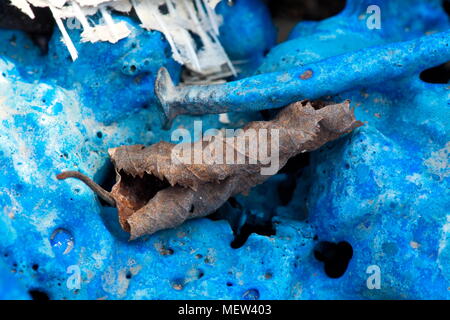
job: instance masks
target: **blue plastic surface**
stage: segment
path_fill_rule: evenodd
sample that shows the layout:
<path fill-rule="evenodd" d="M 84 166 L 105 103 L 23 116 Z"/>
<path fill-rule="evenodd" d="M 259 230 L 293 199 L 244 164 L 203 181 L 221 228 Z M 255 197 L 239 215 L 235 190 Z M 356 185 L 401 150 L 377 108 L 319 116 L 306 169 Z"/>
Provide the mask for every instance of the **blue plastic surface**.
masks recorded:
<path fill-rule="evenodd" d="M 153 92 L 156 71 L 162 66 L 167 67 L 173 79 L 178 79 L 181 69 L 170 57 L 169 46 L 159 32 L 145 32 L 128 18 L 124 18 L 133 28 L 133 35 L 117 44 L 77 44 L 77 30 L 70 31 L 81 57 L 75 63 L 71 62 L 57 32 L 53 35 L 49 55 L 42 57 L 25 34 L 0 29 L 0 209 L 0 299 L 28 299 L 30 290 L 41 291 L 53 299 L 375 299 L 383 298 L 410 299 L 450 298 L 450 229 L 449 158 L 450 84 L 431 84 L 420 81 L 418 73 L 373 86 L 355 82 L 355 89 L 342 92 L 330 88 L 330 100 L 351 99 L 358 119 L 366 122 L 365 126 L 311 154 L 309 163 L 299 176 L 292 200 L 284 206 L 276 191 L 286 178 L 284 174 L 277 175 L 245 197 L 239 195 L 238 200 L 246 209 L 264 220 L 273 216 L 275 235 L 266 236 L 253 233 L 241 248 L 233 249 L 230 245 L 234 238 L 232 227 L 250 219 L 231 222 L 236 210 L 222 208 L 229 220 L 194 219 L 173 230 L 162 231 L 134 242 L 128 242 L 126 233 L 119 229 L 116 209 L 104 207 L 86 186 L 76 180 L 58 181 L 54 175 L 65 170 L 78 170 L 102 182 L 109 173 L 108 148 L 126 144 L 148 144 L 170 139 L 170 131 L 163 131 Z M 449 19 L 438 0 L 359 1 L 349 0 L 346 9 L 336 16 L 319 22 L 300 22 L 291 33 L 290 40 L 278 45 L 262 60 L 264 53 L 273 45 L 274 31 L 266 9 L 256 0 L 237 1 L 235 12 L 221 4 L 218 8 L 224 15 L 222 42 L 233 59 L 248 59 L 250 63 L 241 76 L 283 70 L 371 46 L 416 39 L 427 34 L 449 31 Z M 314 257 L 314 248 L 319 241 L 349 242 L 353 249 L 353 256 L 343 277 L 332 279 L 324 271 L 323 264 Z M 179 116 L 172 126 L 192 128 L 194 119 L 204 119 L 204 127 L 221 127 L 217 114 L 200 117 Z M 377 3 L 381 9 L 383 27 L 379 30 L 369 30 L 366 25 L 367 7 Z M 377 265 L 381 271 L 381 289 L 369 289 L 366 284 L 368 266 Z M 248 115 L 231 114 L 231 126 L 242 126 Z"/>

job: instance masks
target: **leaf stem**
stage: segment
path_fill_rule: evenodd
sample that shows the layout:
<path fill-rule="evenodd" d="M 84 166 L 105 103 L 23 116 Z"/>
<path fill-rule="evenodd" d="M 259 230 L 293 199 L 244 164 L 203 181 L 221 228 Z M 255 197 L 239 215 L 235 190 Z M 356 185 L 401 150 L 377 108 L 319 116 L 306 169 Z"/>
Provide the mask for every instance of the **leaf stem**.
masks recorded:
<path fill-rule="evenodd" d="M 56 176 L 58 180 L 64 180 L 68 178 L 75 178 L 80 180 L 83 182 L 102 199 L 108 203 L 110 205 L 114 207 L 116 206 L 116 202 L 115 199 L 110 195 L 112 194 L 101 187 L 101 186 L 96 183 L 91 179 L 85 175 L 77 171 L 67 171 L 61 173 Z"/>

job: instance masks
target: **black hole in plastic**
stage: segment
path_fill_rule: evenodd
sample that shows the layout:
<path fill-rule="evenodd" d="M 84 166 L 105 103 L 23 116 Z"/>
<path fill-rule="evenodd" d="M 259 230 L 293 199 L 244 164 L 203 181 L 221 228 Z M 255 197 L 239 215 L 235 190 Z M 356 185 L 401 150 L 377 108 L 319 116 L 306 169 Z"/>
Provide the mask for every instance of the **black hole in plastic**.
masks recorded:
<path fill-rule="evenodd" d="M 235 235 L 235 239 L 231 242 L 231 246 L 233 249 L 237 249 L 243 246 L 251 234 L 254 233 L 267 236 L 275 235 L 275 231 L 271 223 L 270 224 L 262 225 L 254 225 L 246 224 L 241 228 L 239 233 Z"/>
<path fill-rule="evenodd" d="M 309 158 L 310 158 L 308 153 L 304 153 L 296 156 L 292 157 L 280 171 L 280 173 L 288 174 L 288 179 L 280 184 L 278 187 L 278 192 L 280 200 L 280 205 L 287 205 L 292 199 L 297 183 L 297 179 L 300 174 L 302 169 L 309 165 Z"/>
<path fill-rule="evenodd" d="M 446 13 L 450 16 L 450 1 L 448 0 L 446 1 L 444 0 L 443 7 Z"/>
<path fill-rule="evenodd" d="M 269 7 L 275 24 L 279 32 L 278 37 L 279 42 L 286 40 L 290 31 L 299 21 L 308 20 L 319 21 L 333 16 L 342 11 L 345 8 L 346 0 L 301 0 L 303 1 L 295 0 L 269 0 Z"/>
<path fill-rule="evenodd" d="M 33 300 L 41 301 L 50 300 L 48 294 L 41 290 L 37 289 L 32 289 L 28 291 Z"/>
<path fill-rule="evenodd" d="M 126 279 L 131 279 L 132 278 L 132 274 L 129 270 L 126 274 Z"/>
<path fill-rule="evenodd" d="M 353 255 L 353 251 L 352 247 L 348 242 L 344 241 L 337 243 L 330 242 L 326 241 L 321 241 L 315 246 L 314 251 L 314 255 L 316 259 L 324 263 L 324 270 L 328 277 L 333 278 L 338 278 L 343 276 Z"/>
<path fill-rule="evenodd" d="M 450 62 L 449 62 L 442 64 L 433 68 L 428 69 L 421 72 L 420 77 L 421 80 L 428 83 L 441 84 L 445 84 L 449 83 L 450 79 Z"/>
<path fill-rule="evenodd" d="M 272 14 L 272 16 L 277 17 L 279 16 L 292 18 L 298 21 L 303 20 L 310 20 L 319 21 L 335 15 L 342 11 L 345 7 L 346 1 L 344 0 L 271 0 L 269 2 L 269 8 Z"/>
<path fill-rule="evenodd" d="M 106 171 L 105 178 L 100 182 L 100 186 L 104 189 L 107 190 L 111 190 L 116 181 L 116 173 L 112 163 L 108 163 Z M 110 205 L 100 198 L 98 198 L 102 206 L 108 206 Z"/>
<path fill-rule="evenodd" d="M 168 8 L 166 4 L 163 4 L 159 6 L 158 9 L 159 10 L 161 14 L 165 15 L 169 13 Z"/>
<path fill-rule="evenodd" d="M 98 131 L 96 135 L 97 135 L 97 137 L 101 139 L 103 137 L 103 133 L 100 131 Z"/>
<path fill-rule="evenodd" d="M 32 267 L 33 270 L 36 271 L 39 269 L 39 265 L 37 264 L 33 264 Z"/>
<path fill-rule="evenodd" d="M 160 254 L 165 256 L 169 256 L 174 254 L 174 250 L 171 248 L 162 247 L 158 249 L 158 250 Z"/>
<path fill-rule="evenodd" d="M 301 153 L 289 159 L 286 164 L 281 168 L 280 173 L 292 174 L 296 174 L 297 173 L 302 169 L 309 165 L 310 160 L 310 156 L 309 153 Z"/>
<path fill-rule="evenodd" d="M 228 201 L 233 208 L 242 209 L 242 205 L 235 199 L 237 198 L 232 197 L 228 199 Z"/>
<path fill-rule="evenodd" d="M 185 283 L 183 279 L 174 279 L 171 283 L 173 289 L 180 291 L 181 290 L 184 288 L 184 283 Z"/>
<path fill-rule="evenodd" d="M 21 10 L 14 6 L 10 5 L 9 1 L 0 1 L 0 28 L 20 30 L 26 32 L 36 46 L 38 46 L 43 55 L 48 53 L 48 44 L 52 36 L 54 25 L 55 23 L 51 12 L 49 8 L 31 7 L 36 18 L 32 19 L 22 12 Z"/>

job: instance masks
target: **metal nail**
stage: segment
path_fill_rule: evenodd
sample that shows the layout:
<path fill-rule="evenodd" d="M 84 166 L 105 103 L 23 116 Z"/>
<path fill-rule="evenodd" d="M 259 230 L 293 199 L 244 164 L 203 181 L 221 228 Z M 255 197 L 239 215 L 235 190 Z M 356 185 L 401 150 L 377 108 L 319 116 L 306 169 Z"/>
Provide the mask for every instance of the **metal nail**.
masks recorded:
<path fill-rule="evenodd" d="M 382 83 L 395 78 L 418 73 L 427 68 L 441 64 L 450 60 L 450 30 L 409 41 L 368 48 L 325 59 L 305 66 L 292 68 L 286 71 L 262 74 L 223 84 L 207 85 L 175 86 L 166 68 L 161 68 L 158 73 L 155 85 L 155 91 L 167 128 L 176 116 L 182 114 L 196 115 L 213 114 L 228 112 L 239 112 L 256 111 L 281 107 L 303 99 L 316 99 L 328 95 L 332 95 L 349 90 L 353 88 Z"/>

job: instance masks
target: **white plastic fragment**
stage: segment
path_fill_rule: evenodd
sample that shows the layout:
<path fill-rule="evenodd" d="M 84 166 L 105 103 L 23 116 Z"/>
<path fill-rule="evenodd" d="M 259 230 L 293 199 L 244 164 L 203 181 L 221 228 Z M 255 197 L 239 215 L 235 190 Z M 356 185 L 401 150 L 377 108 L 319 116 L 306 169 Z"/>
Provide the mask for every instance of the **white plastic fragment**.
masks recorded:
<path fill-rule="evenodd" d="M 228 113 L 221 113 L 223 114 L 219 114 L 219 122 L 225 124 L 229 124 L 230 122 L 229 116 Z"/>
<path fill-rule="evenodd" d="M 109 6 L 113 9 L 117 11 L 126 13 L 131 11 L 132 7 L 132 6 L 129 0 L 116 0 L 116 1 L 108 3 Z"/>
<path fill-rule="evenodd" d="M 110 41 L 114 43 L 118 41 L 117 38 L 115 28 L 115 24 L 111 16 L 107 10 L 105 6 L 101 5 L 100 7 L 100 11 L 104 20 L 105 20 L 107 27 L 107 31 L 109 31 L 111 38 L 112 36 L 113 41 Z"/>
<path fill-rule="evenodd" d="M 114 24 L 114 34 L 111 33 L 111 28 L 107 25 L 101 25 L 91 28 L 89 33 L 85 34 L 87 32 L 83 30 L 81 42 L 90 42 L 94 43 L 100 41 L 107 41 L 112 43 L 116 43 L 119 40 L 127 37 L 131 32 L 124 21 Z"/>
<path fill-rule="evenodd" d="M 219 36 L 219 22 L 217 21 L 217 17 L 214 13 L 213 9 L 210 4 L 206 3 L 205 7 L 207 11 L 207 16 L 210 21 L 212 27 L 217 36 L 218 34 Z M 203 0 L 204 4 L 206 0 Z M 199 1 L 201 0 L 196 0 Z"/>
<path fill-rule="evenodd" d="M 106 41 L 114 43 L 128 36 L 131 32 L 124 21 L 115 23 L 110 11 L 114 10 L 126 13 L 134 9 L 141 23 L 141 27 L 150 30 L 158 30 L 164 34 L 172 50 L 173 59 L 191 69 L 193 76 L 192 81 L 216 81 L 230 75 L 236 75 L 235 67 L 229 59 L 218 38 L 221 21 L 221 17 L 215 13 L 214 9 L 221 0 L 10 0 L 12 4 L 34 19 L 33 12 L 30 5 L 38 7 L 49 7 L 63 36 L 63 40 L 66 45 L 73 60 L 78 57 L 77 51 L 64 26 L 63 19 L 72 18 L 76 19 L 82 27 L 81 42 L 89 42 Z M 102 19 L 96 25 L 88 17 L 101 12 Z"/>
<path fill-rule="evenodd" d="M 206 0 L 207 5 L 211 8 L 214 9 L 221 0 Z"/>
<path fill-rule="evenodd" d="M 82 10 L 81 9 L 79 5 L 76 1 L 72 1 L 72 5 L 74 10 L 75 18 L 80 22 L 83 27 L 84 32 L 82 33 L 86 33 L 88 34 L 92 32 L 92 30 L 91 26 Z"/>
<path fill-rule="evenodd" d="M 67 32 L 61 19 L 57 11 L 59 9 L 57 9 L 50 5 L 49 7 L 54 17 L 58 27 L 60 30 L 62 34 L 64 43 L 65 43 L 66 47 L 67 47 L 73 61 L 75 61 L 78 57 L 78 53 L 70 37 Z"/>
<path fill-rule="evenodd" d="M 10 0 L 11 4 L 15 6 L 19 9 L 24 13 L 28 15 L 31 19 L 34 19 L 35 17 L 30 5 L 27 1 L 28 0 Z"/>
<path fill-rule="evenodd" d="M 157 30 L 163 33 L 171 46 L 174 59 L 185 65 L 191 70 L 204 76 L 220 73 L 222 72 L 222 66 L 226 65 L 233 75 L 237 74 L 218 39 L 220 19 L 217 15 L 211 8 L 207 0 L 178 0 L 174 5 L 173 0 L 132 0 L 133 6 L 142 24 L 141 26 L 149 30 Z M 197 36 L 196 40 L 193 35 Z"/>

